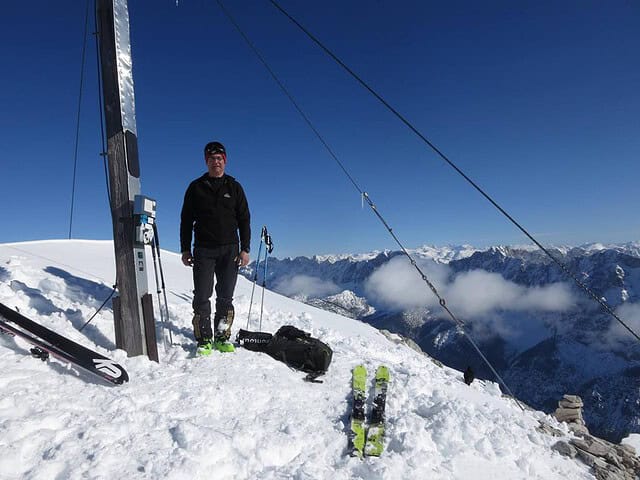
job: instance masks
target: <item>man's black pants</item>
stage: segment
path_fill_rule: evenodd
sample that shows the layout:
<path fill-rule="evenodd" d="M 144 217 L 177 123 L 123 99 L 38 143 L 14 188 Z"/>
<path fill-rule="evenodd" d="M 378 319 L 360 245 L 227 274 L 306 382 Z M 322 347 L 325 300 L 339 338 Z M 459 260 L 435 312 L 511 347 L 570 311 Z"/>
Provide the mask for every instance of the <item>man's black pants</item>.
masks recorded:
<path fill-rule="evenodd" d="M 214 319 L 214 330 L 216 331 L 222 318 L 233 317 L 233 296 L 236 284 L 238 271 L 238 261 L 239 249 L 237 243 L 213 248 L 195 247 L 194 252 L 193 277 L 194 283 L 194 296 L 192 304 L 195 315 L 200 316 L 199 329 L 194 325 L 196 339 L 203 338 L 213 338 L 211 327 L 211 304 L 210 299 L 213 293 L 215 273 L 216 311 Z"/>

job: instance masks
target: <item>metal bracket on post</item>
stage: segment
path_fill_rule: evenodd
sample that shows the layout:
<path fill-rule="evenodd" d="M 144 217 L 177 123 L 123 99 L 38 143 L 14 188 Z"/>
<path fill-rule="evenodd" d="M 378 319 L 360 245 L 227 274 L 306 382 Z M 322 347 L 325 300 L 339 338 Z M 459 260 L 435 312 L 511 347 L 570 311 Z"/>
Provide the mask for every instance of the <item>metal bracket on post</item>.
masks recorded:
<path fill-rule="evenodd" d="M 139 194 L 134 197 L 134 212 L 133 210 L 135 231 L 134 242 L 141 245 L 151 245 L 154 233 L 153 226 L 156 216 L 156 209 L 157 201 Z"/>

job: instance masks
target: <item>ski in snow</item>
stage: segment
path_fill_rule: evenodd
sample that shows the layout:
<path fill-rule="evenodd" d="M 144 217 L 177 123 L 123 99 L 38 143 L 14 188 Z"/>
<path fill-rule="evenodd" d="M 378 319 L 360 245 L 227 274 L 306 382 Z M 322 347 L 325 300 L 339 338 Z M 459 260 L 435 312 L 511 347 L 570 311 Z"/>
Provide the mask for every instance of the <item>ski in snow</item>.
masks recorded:
<path fill-rule="evenodd" d="M 366 379 L 367 373 L 364 365 L 358 365 L 353 369 L 352 376 L 352 389 L 353 403 L 351 416 L 350 435 L 350 452 L 352 456 L 363 457 L 365 442 L 365 401 Z"/>
<path fill-rule="evenodd" d="M 368 456 L 381 456 L 384 446 L 385 422 L 385 409 L 387 389 L 390 378 L 389 369 L 385 366 L 379 366 L 376 372 L 375 381 L 373 405 L 367 431 L 364 453 Z"/>
<path fill-rule="evenodd" d="M 367 371 L 363 365 L 358 365 L 352 371 L 352 390 L 353 402 L 350 429 L 350 455 L 362 458 L 366 455 L 379 457 L 382 453 L 384 446 L 386 397 L 390 376 L 388 368 L 381 365 L 376 371 L 373 395 L 373 403 L 371 413 L 367 423 L 365 413 Z"/>
<path fill-rule="evenodd" d="M 95 375 L 112 384 L 119 385 L 129 380 L 127 372 L 118 364 L 112 360 L 51 330 L 33 321 L 0 302 L 0 330 L 22 338 L 35 346 L 31 350 L 32 355 L 43 360 L 47 359 L 49 354 Z"/>

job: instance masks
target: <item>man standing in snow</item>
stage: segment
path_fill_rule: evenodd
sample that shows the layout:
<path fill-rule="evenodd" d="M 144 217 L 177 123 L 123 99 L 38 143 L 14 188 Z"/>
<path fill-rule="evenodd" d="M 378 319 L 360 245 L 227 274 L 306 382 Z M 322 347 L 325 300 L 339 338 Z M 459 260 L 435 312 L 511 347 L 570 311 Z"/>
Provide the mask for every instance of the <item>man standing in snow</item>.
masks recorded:
<path fill-rule="evenodd" d="M 232 301 L 239 267 L 249 264 L 250 238 L 250 214 L 246 197 L 241 185 L 232 177 L 224 173 L 227 162 L 225 147 L 219 142 L 210 142 L 205 146 L 204 156 L 208 172 L 190 183 L 185 194 L 181 215 L 180 238 L 183 265 L 193 267 L 194 295 L 192 304 L 194 312 L 193 323 L 195 337 L 198 344 L 197 355 L 208 355 L 215 349 L 226 352 L 233 351 L 234 347 L 229 341 L 234 314 Z M 212 332 L 210 299 L 213 293 L 214 274 L 216 295 L 215 313 Z M 195 230 L 195 237 L 193 255 L 191 251 L 192 234 Z"/>

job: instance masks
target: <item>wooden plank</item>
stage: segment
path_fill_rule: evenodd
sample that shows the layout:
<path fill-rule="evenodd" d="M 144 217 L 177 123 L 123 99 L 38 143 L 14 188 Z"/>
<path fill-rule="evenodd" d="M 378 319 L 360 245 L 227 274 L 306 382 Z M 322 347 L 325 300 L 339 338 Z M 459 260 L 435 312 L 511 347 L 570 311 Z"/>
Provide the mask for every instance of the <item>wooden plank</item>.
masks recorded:
<path fill-rule="evenodd" d="M 156 337 L 155 322 L 153 310 L 152 295 L 148 293 L 141 298 L 143 312 L 147 353 L 148 357 L 153 361 L 159 362 L 159 357 L 158 353 Z"/>

